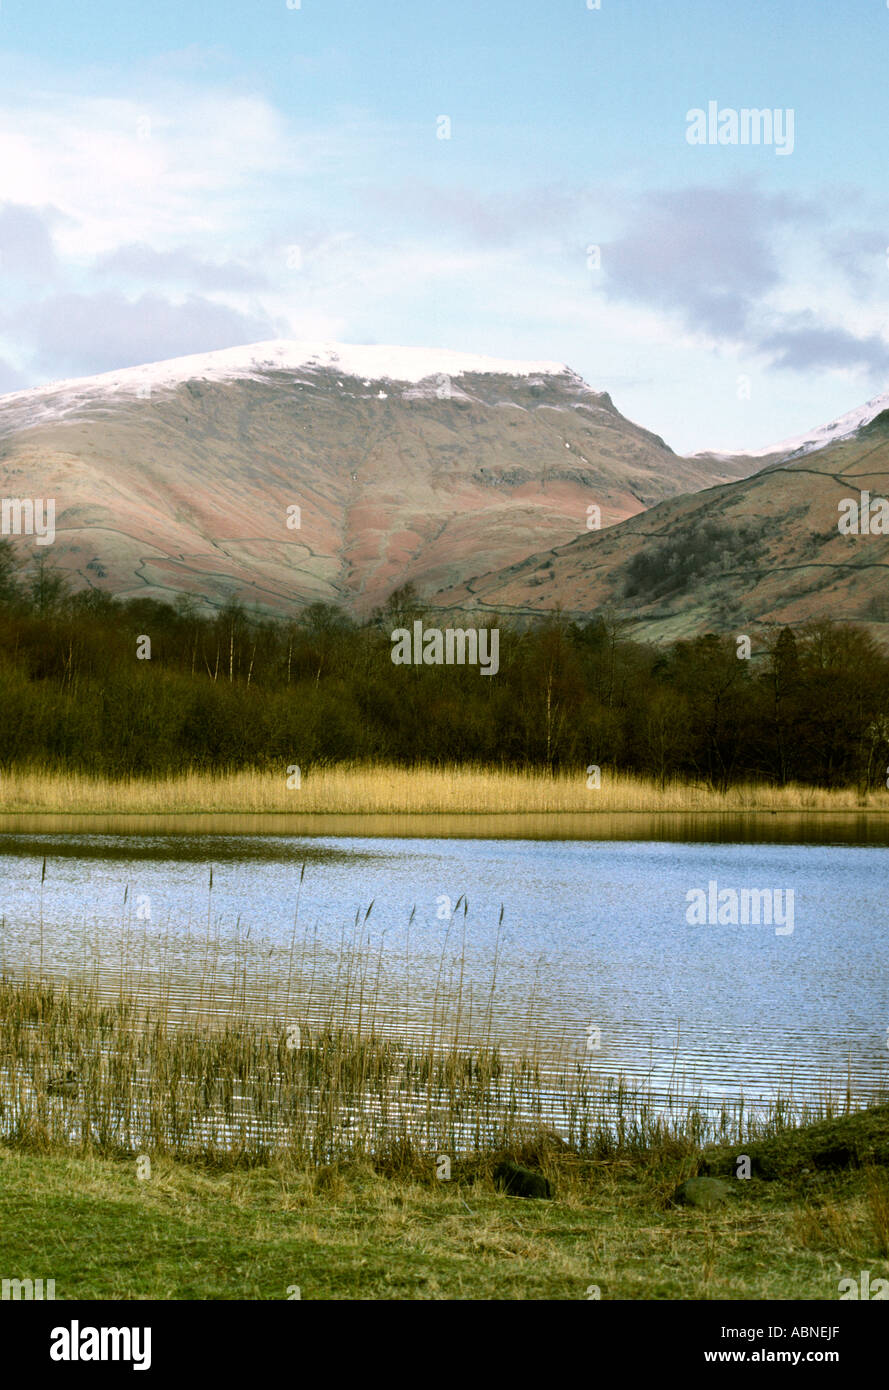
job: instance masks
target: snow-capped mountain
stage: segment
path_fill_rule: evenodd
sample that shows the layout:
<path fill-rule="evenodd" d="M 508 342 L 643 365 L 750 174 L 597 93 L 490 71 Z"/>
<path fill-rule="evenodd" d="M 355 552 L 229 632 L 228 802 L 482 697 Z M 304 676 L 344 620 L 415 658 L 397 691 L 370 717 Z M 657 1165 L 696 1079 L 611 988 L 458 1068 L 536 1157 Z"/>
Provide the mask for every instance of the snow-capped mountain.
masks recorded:
<path fill-rule="evenodd" d="M 806 433 L 782 441 L 767 448 L 748 452 L 748 457 L 755 458 L 779 455 L 783 458 L 798 457 L 853 437 L 858 431 L 872 422 L 876 417 L 889 408 L 889 392 L 879 395 L 841 416 Z"/>
<path fill-rule="evenodd" d="M 73 583 L 117 594 L 170 598 L 183 591 L 216 608 L 232 596 L 269 612 L 286 613 L 317 599 L 365 614 L 408 579 L 429 594 L 586 533 L 593 514 L 605 527 L 676 493 L 692 491 L 738 474 L 718 465 L 679 458 L 660 438 L 624 419 L 605 392 L 596 392 L 562 362 L 501 360 L 443 350 L 273 341 L 51 384 L 0 397 L 0 490 L 4 496 L 56 499 L 56 538 L 50 558 L 70 572 Z M 25 553 L 34 548 L 25 536 L 16 542 Z"/>
<path fill-rule="evenodd" d="M 451 379 L 469 374 L 528 378 L 546 376 L 564 377 L 589 396 L 597 394 L 564 364 L 550 361 L 516 361 L 462 353 L 444 349 L 273 340 L 177 358 L 76 379 L 64 380 L 0 397 L 5 423 L 20 413 L 30 424 L 56 419 L 103 404 L 111 396 L 144 398 L 156 391 L 171 390 L 188 381 L 262 381 L 272 374 L 286 372 L 309 383 L 315 372 L 335 373 L 368 387 L 382 381 L 424 388 L 413 395 L 447 396 Z"/>

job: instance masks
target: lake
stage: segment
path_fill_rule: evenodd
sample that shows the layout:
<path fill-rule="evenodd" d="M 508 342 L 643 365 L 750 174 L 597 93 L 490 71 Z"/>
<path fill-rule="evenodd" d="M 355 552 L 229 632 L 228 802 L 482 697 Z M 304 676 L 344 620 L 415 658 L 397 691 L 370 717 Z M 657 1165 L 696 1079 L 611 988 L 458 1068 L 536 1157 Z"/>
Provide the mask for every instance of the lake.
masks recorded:
<path fill-rule="evenodd" d="M 805 835 L 779 818 L 635 817 L 635 839 L 624 824 L 597 824 L 597 838 L 543 837 L 540 824 L 523 838 L 463 821 L 463 837 L 436 835 L 427 820 L 422 834 L 280 834 L 267 818 L 188 818 L 192 832 L 134 833 L 131 822 L 114 833 L 26 826 L 0 833 L 3 925 L 0 964 L 11 975 L 40 968 L 61 978 L 99 977 L 111 990 L 122 977 L 147 998 L 162 989 L 172 1009 L 225 1011 L 237 988 L 249 992 L 257 1008 L 301 1022 L 362 1019 L 395 1034 L 496 1038 L 509 1048 L 531 1047 L 606 1076 L 622 1074 L 662 1095 L 679 1087 L 717 1103 L 723 1095 L 768 1103 L 778 1093 L 822 1098 L 826 1086 L 866 1101 L 886 1089 L 889 1070 L 889 980 L 886 959 L 889 865 L 882 819 L 806 820 Z M 733 921 L 732 902 L 755 889 L 773 895 L 774 919 L 766 923 L 766 898 L 754 898 L 749 922 Z M 704 922 L 688 921 L 694 901 L 703 904 Z M 264 823 L 227 834 L 234 820 Z"/>

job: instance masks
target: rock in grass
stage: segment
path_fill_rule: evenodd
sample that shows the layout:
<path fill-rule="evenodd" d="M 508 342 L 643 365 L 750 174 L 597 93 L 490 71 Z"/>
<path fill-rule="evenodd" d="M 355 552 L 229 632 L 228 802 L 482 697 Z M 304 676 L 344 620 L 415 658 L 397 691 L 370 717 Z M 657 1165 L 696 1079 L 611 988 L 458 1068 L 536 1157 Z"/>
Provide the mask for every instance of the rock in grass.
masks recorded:
<path fill-rule="evenodd" d="M 552 1186 L 548 1179 L 542 1174 L 507 1161 L 499 1164 L 493 1174 L 494 1183 L 509 1195 L 530 1198 L 552 1198 L 553 1194 Z"/>
<path fill-rule="evenodd" d="M 721 1205 L 731 1195 L 733 1190 L 729 1184 L 717 1178 L 709 1177 L 693 1177 L 681 1183 L 674 1193 L 673 1200 L 680 1204 L 706 1209 Z"/>

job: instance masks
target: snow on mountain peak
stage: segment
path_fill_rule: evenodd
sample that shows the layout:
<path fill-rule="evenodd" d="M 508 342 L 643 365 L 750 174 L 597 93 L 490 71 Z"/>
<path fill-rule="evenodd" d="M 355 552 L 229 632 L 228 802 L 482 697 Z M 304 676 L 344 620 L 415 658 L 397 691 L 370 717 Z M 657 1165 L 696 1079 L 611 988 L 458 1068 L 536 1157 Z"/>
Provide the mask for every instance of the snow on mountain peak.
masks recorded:
<path fill-rule="evenodd" d="M 889 407 L 889 391 L 875 397 L 864 404 L 831 421 L 808 432 L 763 449 L 752 451 L 745 451 L 749 457 L 763 457 L 773 454 L 781 454 L 784 458 L 794 454 L 804 455 L 852 436 Z"/>
<path fill-rule="evenodd" d="M 380 400 L 387 396 L 375 385 L 382 381 L 406 383 L 412 396 L 460 397 L 463 393 L 449 383 L 468 373 L 504 375 L 527 378 L 550 376 L 567 377 L 577 387 L 586 385 L 565 363 L 492 358 L 445 349 L 273 340 L 223 350 L 191 355 L 81 378 L 53 382 L 0 396 L 0 415 L 8 427 L 23 427 L 101 406 L 116 396 L 149 397 L 154 390 L 172 389 L 189 380 L 218 381 L 261 378 L 274 371 L 328 371 L 360 383 Z"/>

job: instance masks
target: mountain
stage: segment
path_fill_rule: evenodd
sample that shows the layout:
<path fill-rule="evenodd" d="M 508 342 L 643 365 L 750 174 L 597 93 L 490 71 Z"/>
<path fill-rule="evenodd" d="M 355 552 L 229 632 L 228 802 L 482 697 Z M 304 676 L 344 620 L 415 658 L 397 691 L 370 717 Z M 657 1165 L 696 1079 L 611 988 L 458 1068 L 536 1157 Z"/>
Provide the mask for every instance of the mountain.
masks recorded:
<path fill-rule="evenodd" d="M 774 623 L 795 624 L 826 615 L 867 625 L 882 642 L 889 642 L 889 534 L 842 534 L 838 526 L 848 498 L 859 503 L 864 490 L 874 499 L 889 495 L 889 396 L 881 398 L 796 442 L 790 453 L 769 450 L 770 463 L 751 477 L 664 502 L 603 532 L 583 536 L 492 573 L 482 574 L 437 596 L 441 608 L 530 616 L 560 608 L 581 618 L 606 610 L 627 620 L 632 636 L 665 642 L 713 629 L 748 634 Z"/>
<path fill-rule="evenodd" d="M 563 363 L 503 361 L 439 350 L 274 341 L 34 388 L 0 397 L 0 493 L 5 497 L 55 498 L 57 535 L 50 556 L 74 583 L 122 596 L 191 594 L 212 609 L 232 598 L 270 613 L 286 613 L 318 599 L 365 615 L 407 580 L 427 594 L 460 585 L 477 573 L 506 570 L 535 551 L 563 546 L 586 531 L 589 507 L 598 506 L 603 527 L 639 514 L 656 502 L 749 472 L 751 462 L 681 459 L 660 438 L 623 418 L 606 393 L 595 391 Z"/>
<path fill-rule="evenodd" d="M 833 444 L 856 438 L 878 416 L 889 408 L 889 391 L 840 416 L 807 432 L 762 449 L 735 453 L 712 451 L 699 451 L 691 456 L 702 464 L 716 469 L 720 467 L 737 476 L 746 476 L 758 470 L 752 467 L 753 461 L 759 461 L 761 467 L 765 467 L 770 463 L 799 458 Z"/>
<path fill-rule="evenodd" d="M 832 444 L 857 438 L 864 429 L 889 408 L 889 392 L 877 396 L 860 406 L 807 433 L 783 441 L 766 449 L 749 453 L 746 457 L 778 457 L 783 458 L 800 457 Z"/>

